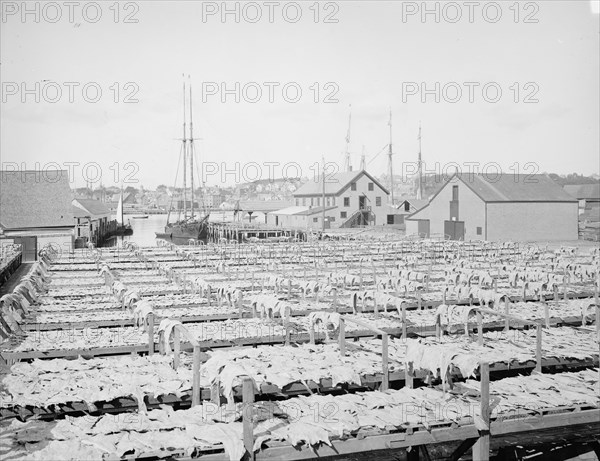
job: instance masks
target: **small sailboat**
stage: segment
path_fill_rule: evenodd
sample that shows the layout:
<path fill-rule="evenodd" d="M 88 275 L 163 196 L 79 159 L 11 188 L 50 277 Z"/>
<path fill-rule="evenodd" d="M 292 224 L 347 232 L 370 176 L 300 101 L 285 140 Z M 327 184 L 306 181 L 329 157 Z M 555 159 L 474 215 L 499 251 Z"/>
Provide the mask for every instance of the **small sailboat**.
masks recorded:
<path fill-rule="evenodd" d="M 123 211 L 123 191 L 121 187 L 121 192 L 116 212 L 116 217 L 117 227 L 113 235 L 133 235 L 133 229 L 129 223 L 125 224 L 124 220 Z"/>
<path fill-rule="evenodd" d="M 178 219 L 174 222 L 170 222 L 172 205 L 167 216 L 167 221 L 164 232 L 156 232 L 156 237 L 170 241 L 176 244 L 187 244 L 190 239 L 199 240 L 206 240 L 208 233 L 208 214 L 205 210 L 195 209 L 194 184 L 194 144 L 192 110 L 192 91 L 190 83 L 189 94 L 190 105 L 189 112 L 190 119 L 189 128 L 189 139 L 187 136 L 186 113 L 186 90 L 184 81 L 183 86 L 183 132 L 181 153 L 182 157 L 183 173 L 183 183 L 182 204 L 177 204 Z M 190 187 L 188 192 L 187 180 L 188 174 L 189 170 Z M 191 200 L 188 203 L 188 196 Z M 183 210 L 183 216 L 180 215 Z"/>
<path fill-rule="evenodd" d="M 133 219 L 148 219 L 149 217 L 149 215 L 147 214 L 142 214 L 144 215 L 139 215 L 133 216 Z"/>

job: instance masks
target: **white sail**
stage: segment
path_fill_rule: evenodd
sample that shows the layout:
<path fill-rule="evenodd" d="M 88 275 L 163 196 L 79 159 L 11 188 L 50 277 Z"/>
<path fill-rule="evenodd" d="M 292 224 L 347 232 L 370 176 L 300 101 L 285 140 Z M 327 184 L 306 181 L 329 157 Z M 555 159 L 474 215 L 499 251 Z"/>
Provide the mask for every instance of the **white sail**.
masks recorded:
<path fill-rule="evenodd" d="M 116 216 L 117 224 L 122 226 L 123 224 L 124 226 L 123 209 L 123 195 L 121 191 L 121 193 L 117 207 Z"/>

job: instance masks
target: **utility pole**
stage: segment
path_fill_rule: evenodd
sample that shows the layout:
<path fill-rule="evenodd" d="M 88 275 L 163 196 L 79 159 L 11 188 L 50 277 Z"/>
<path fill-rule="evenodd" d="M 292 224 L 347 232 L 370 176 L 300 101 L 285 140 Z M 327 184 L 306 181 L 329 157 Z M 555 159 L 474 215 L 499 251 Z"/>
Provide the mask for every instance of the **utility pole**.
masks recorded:
<path fill-rule="evenodd" d="M 388 123 L 389 127 L 389 137 L 388 162 L 388 170 L 390 178 L 390 185 L 391 199 L 392 207 L 394 204 L 394 190 L 393 167 L 393 163 L 392 154 L 393 156 L 392 147 L 392 112 L 390 106 L 389 121 Z"/>

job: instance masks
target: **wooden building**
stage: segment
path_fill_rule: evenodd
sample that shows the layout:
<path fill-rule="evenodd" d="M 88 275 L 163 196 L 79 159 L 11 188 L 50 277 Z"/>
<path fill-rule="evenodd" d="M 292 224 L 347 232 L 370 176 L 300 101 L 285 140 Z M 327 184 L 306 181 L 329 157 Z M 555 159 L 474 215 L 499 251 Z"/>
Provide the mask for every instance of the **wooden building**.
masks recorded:
<path fill-rule="evenodd" d="M 578 208 L 577 201 L 546 175 L 479 175 L 453 175 L 431 199 L 428 205 L 406 218 L 406 235 L 437 236 L 458 240 L 523 241 L 546 240 L 577 240 L 577 220 Z"/>
<path fill-rule="evenodd" d="M 335 220 L 331 222 L 331 227 L 353 227 L 367 225 L 383 225 L 387 223 L 389 191 L 364 169 L 360 171 L 342 172 L 326 176 L 324 185 L 321 177 L 311 179 L 300 187 L 293 193 L 295 206 L 318 207 L 322 206 L 331 207 L 337 207 L 336 215 L 332 216 Z M 321 204 L 323 196 L 325 203 Z M 325 190 L 323 195 L 323 186 Z"/>
<path fill-rule="evenodd" d="M 102 202 L 98 200 L 88 199 L 76 199 L 72 200 L 74 218 L 76 222 L 75 231 L 75 239 L 81 239 L 85 242 L 90 241 L 96 244 L 102 241 L 109 231 L 109 224 L 111 220 L 111 210 Z"/>
<path fill-rule="evenodd" d="M 38 252 L 46 245 L 51 244 L 63 251 L 70 251 L 73 247 L 75 222 L 74 218 L 68 172 L 64 170 L 38 171 L 27 170 L 23 171 L 0 171 L 0 237 L 14 242 L 23 246 L 23 261 L 36 261 Z"/>

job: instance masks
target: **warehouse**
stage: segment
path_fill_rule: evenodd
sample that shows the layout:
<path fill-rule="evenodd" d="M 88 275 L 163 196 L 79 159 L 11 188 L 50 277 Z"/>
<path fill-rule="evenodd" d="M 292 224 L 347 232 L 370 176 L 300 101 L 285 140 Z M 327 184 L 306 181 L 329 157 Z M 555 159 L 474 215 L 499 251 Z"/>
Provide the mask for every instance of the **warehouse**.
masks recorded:
<path fill-rule="evenodd" d="M 388 211 L 387 205 L 389 192 L 374 177 L 364 170 L 358 171 L 343 172 L 327 175 L 324 184 L 321 177 L 309 180 L 293 193 L 296 206 L 320 207 L 323 195 L 326 207 L 339 207 L 339 212 L 329 220 L 332 228 L 337 227 L 354 227 L 362 225 L 381 225 L 386 224 Z"/>
<path fill-rule="evenodd" d="M 577 240 L 578 232 L 577 220 L 578 212 L 578 202 L 546 175 L 477 175 L 453 175 L 447 182 L 430 200 L 428 205 L 406 218 L 406 235 L 416 234 L 427 236 L 442 236 L 455 240 L 507 240 L 520 241 L 543 240 Z"/>
<path fill-rule="evenodd" d="M 75 222 L 71 202 L 71 193 L 68 174 L 67 170 L 37 171 L 1 171 L 0 190 L 0 234 L 5 238 L 23 246 L 23 261 L 35 261 L 39 250 L 50 243 L 57 246 L 63 251 L 69 251 L 73 248 Z"/>

